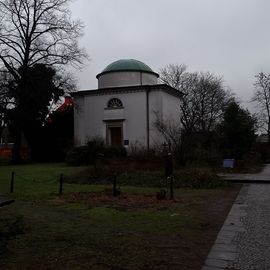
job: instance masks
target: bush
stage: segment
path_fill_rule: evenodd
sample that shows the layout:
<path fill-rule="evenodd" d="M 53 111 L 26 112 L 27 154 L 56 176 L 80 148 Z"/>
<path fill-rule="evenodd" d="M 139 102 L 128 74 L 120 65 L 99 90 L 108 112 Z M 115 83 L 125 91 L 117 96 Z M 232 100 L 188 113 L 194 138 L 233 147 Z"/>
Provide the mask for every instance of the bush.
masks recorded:
<path fill-rule="evenodd" d="M 176 188 L 208 189 L 210 189 L 227 186 L 228 184 L 217 176 L 215 173 L 208 169 L 186 169 L 175 171 L 174 186 Z M 117 184 L 121 186 L 151 187 L 163 188 L 168 189 L 171 183 L 164 177 L 164 171 L 159 171 L 138 170 L 132 171 L 122 172 L 117 175 Z M 112 184 L 112 177 L 115 172 L 109 165 L 106 165 L 101 168 L 101 170 L 97 170 L 94 166 L 90 166 L 82 171 L 64 179 L 69 183 L 92 184 Z"/>
<path fill-rule="evenodd" d="M 235 166 L 233 170 L 233 172 L 246 173 L 256 173 L 261 171 L 262 167 L 262 162 L 260 154 L 252 152 L 244 155 L 242 160 L 235 160 Z"/>
<path fill-rule="evenodd" d="M 175 175 L 176 181 L 176 186 L 181 187 L 186 187 L 198 189 L 207 188 L 215 188 L 225 186 L 227 185 L 227 183 L 218 177 L 215 173 L 210 170 L 206 169 L 193 169 L 191 170 L 186 170 L 181 172 L 181 171 L 176 172 L 176 177 Z"/>
<path fill-rule="evenodd" d="M 72 149 L 67 153 L 66 158 L 66 163 L 69 165 L 75 166 L 82 165 L 87 165 L 89 162 L 89 157 L 88 159 L 89 154 L 88 151 L 88 147 L 86 146 L 79 146 L 81 147 L 76 147 Z"/>
<path fill-rule="evenodd" d="M 95 138 L 90 141 L 87 142 L 88 156 L 88 160 L 87 165 L 92 164 L 96 164 L 96 162 L 99 157 L 99 156 L 104 154 L 105 144 L 103 139 L 98 137 L 99 138 Z"/>
<path fill-rule="evenodd" d="M 106 158 L 123 157 L 127 156 L 127 153 L 125 148 L 124 147 L 108 146 L 109 147 L 104 147 L 103 152 L 104 157 Z"/>
<path fill-rule="evenodd" d="M 127 155 L 126 150 L 124 147 L 109 146 L 106 146 L 103 139 L 99 138 L 95 138 L 90 141 L 88 141 L 86 146 L 75 147 L 68 152 L 66 157 L 66 161 L 68 165 L 96 165 L 98 159 L 110 159 L 116 157 L 123 157 Z"/>

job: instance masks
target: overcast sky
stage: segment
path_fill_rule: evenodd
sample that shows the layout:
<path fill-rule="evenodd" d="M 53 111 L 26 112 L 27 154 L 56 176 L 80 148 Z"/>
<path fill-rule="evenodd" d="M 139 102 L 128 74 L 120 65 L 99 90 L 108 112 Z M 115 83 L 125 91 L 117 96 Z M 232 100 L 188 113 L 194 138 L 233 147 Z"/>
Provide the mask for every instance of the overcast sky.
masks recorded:
<path fill-rule="evenodd" d="M 223 76 L 226 86 L 230 87 L 240 98 L 244 105 L 251 98 L 253 91 L 254 75 L 259 72 L 270 72 L 270 0 L 136 0 L 75 0 L 71 6 L 73 17 L 82 20 L 85 26 L 84 35 L 80 43 L 87 51 L 91 59 L 81 72 L 75 71 L 79 89 L 97 89 L 97 80 L 95 76 L 104 69 L 107 65 L 116 60 L 133 58 L 142 61 L 148 65 L 156 72 L 168 64 L 186 64 L 189 71 L 208 71 Z"/>

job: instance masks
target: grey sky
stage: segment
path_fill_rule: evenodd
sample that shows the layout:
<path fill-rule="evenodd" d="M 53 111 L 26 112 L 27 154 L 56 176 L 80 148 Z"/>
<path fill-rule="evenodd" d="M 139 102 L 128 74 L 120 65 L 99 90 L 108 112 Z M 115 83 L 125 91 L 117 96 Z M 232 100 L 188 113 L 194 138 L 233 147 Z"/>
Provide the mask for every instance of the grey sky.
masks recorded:
<path fill-rule="evenodd" d="M 253 92 L 254 75 L 261 71 L 270 72 L 270 18 L 269 14 L 270 6 L 270 0 L 136 0 L 76 0 L 72 5 L 73 16 L 82 20 L 85 25 L 85 33 L 80 44 L 85 48 L 90 56 L 91 60 L 81 72 L 75 72 L 80 89 L 95 89 L 97 85 L 96 74 L 100 72 L 112 61 L 125 58 L 133 58 L 144 62 L 150 66 L 154 71 L 158 72 L 160 68 L 172 63 L 186 64 L 189 71 L 209 71 L 223 76 L 226 85 L 230 87 L 240 98 L 244 103 L 249 100 Z"/>

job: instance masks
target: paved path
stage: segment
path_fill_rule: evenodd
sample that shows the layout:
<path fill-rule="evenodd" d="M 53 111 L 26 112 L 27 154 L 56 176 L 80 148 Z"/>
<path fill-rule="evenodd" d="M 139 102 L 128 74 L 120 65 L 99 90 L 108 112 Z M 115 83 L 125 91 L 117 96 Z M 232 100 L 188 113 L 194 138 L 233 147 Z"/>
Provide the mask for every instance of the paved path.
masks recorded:
<path fill-rule="evenodd" d="M 250 174 L 231 173 L 225 173 L 219 174 L 223 179 L 231 181 L 246 182 L 260 182 L 264 183 L 269 182 L 270 184 L 270 164 L 265 164 L 263 170 L 259 173 L 255 174 L 248 173 Z"/>
<path fill-rule="evenodd" d="M 256 184 L 245 184 L 242 188 L 215 242 L 205 262 L 205 266 L 201 270 L 219 270 L 223 269 L 242 270 L 270 270 L 270 184 Z M 260 174 L 267 176 L 266 172 L 268 171 L 269 173 L 268 177 L 270 177 L 270 166 L 266 166 L 265 170 Z"/>

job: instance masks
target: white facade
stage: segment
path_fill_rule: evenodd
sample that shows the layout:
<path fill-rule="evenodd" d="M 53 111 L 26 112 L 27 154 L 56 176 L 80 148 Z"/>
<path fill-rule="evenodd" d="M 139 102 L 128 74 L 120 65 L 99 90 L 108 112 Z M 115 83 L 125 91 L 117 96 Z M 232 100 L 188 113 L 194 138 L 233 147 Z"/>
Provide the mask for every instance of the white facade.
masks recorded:
<path fill-rule="evenodd" d="M 180 109 L 180 97 L 169 93 L 165 90 L 171 89 L 167 86 L 163 85 L 156 85 L 151 87 L 131 87 L 99 91 L 100 90 L 77 92 L 74 98 L 75 108 L 74 123 L 75 121 L 75 143 L 78 145 L 83 145 L 92 138 L 97 137 L 103 137 L 110 145 L 110 140 L 108 130 L 109 126 L 119 126 L 122 130 L 122 140 L 128 147 L 132 144 L 137 144 L 150 147 L 157 143 L 162 143 L 163 140 L 154 127 L 157 115 L 164 120 L 170 120 L 179 123 Z M 124 108 L 108 108 L 107 103 L 114 98 L 121 100 Z"/>
<path fill-rule="evenodd" d="M 182 96 L 181 92 L 169 86 L 156 84 L 158 76 L 156 73 L 146 72 L 122 71 L 124 72 L 108 72 L 98 75 L 99 85 L 99 89 L 95 90 L 80 91 L 73 94 L 75 107 L 74 114 L 75 145 L 84 145 L 90 140 L 95 137 L 102 137 L 110 145 L 123 145 L 128 148 L 133 145 L 140 145 L 149 148 L 153 146 L 157 143 L 163 143 L 164 140 L 154 127 L 154 123 L 158 116 L 165 121 L 173 121 L 176 125 L 180 123 L 180 101 Z"/>

